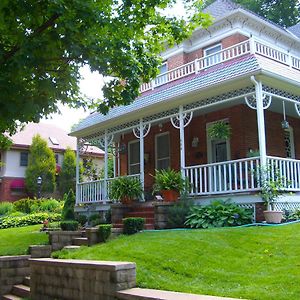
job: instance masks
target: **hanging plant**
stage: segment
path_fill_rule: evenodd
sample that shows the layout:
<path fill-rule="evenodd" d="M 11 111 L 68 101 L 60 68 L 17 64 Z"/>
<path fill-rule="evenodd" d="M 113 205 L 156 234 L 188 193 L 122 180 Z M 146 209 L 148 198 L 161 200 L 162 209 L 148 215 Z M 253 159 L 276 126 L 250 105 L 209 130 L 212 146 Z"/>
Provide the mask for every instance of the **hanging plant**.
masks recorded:
<path fill-rule="evenodd" d="M 212 139 L 225 139 L 225 140 L 229 138 L 231 134 L 231 127 L 227 122 L 223 121 L 218 121 L 213 124 L 207 129 L 209 137 Z"/>

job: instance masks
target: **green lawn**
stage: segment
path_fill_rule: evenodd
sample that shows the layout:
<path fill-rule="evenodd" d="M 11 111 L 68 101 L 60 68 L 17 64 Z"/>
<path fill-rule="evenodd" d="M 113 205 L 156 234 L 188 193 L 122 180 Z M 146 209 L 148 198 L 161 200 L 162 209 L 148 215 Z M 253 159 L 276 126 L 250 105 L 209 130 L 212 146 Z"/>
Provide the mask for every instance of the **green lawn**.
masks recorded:
<path fill-rule="evenodd" d="M 86 259 L 132 261 L 137 263 L 137 282 L 139 287 L 143 287 L 204 294 L 263 300 L 265 299 L 288 300 L 300 299 L 300 224 L 272 227 L 229 228 L 202 230 L 168 231 L 146 232 L 127 237 L 122 236 L 105 244 L 94 246 L 89 248 L 85 247 L 75 252 L 62 251 L 58 253 L 60 258 L 71 258 Z"/>
<path fill-rule="evenodd" d="M 40 232 L 41 225 L 32 225 L 34 226 L 19 227 L 15 228 L 1 229 L 0 232 L 0 256 L 11 255 L 15 255 L 26 254 L 27 250 L 30 245 L 47 244 L 48 240 L 48 237 L 45 232 Z"/>

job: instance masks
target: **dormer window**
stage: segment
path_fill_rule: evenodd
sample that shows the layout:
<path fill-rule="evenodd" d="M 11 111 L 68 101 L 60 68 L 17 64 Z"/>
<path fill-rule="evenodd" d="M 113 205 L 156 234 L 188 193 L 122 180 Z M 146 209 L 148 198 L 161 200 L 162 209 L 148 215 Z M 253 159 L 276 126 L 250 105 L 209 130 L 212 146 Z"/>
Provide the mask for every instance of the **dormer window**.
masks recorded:
<path fill-rule="evenodd" d="M 217 45 L 212 46 L 205 49 L 204 50 L 204 57 L 209 56 L 205 59 L 204 64 L 205 62 L 205 67 L 208 67 L 216 64 L 220 62 L 221 60 L 221 54 L 218 52 L 222 50 L 222 46 L 221 44 L 217 44 Z"/>
<path fill-rule="evenodd" d="M 59 143 L 55 137 L 51 136 L 50 135 L 49 139 L 53 145 L 59 145 Z"/>

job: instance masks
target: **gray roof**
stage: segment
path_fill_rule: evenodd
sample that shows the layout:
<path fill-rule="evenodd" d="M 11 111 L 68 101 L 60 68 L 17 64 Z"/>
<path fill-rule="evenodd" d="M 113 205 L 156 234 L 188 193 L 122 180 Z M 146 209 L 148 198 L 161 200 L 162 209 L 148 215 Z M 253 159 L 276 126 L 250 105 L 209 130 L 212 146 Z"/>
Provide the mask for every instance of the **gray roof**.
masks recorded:
<path fill-rule="evenodd" d="M 288 30 L 298 37 L 300 38 L 300 22 L 295 25 L 288 28 Z"/>
<path fill-rule="evenodd" d="M 221 17 L 225 15 L 233 10 L 240 8 L 241 6 L 229 0 L 216 0 L 211 4 L 206 7 L 203 11 L 203 12 L 208 13 L 215 18 L 217 18 Z"/>
<path fill-rule="evenodd" d="M 98 113 L 93 113 L 79 123 L 74 132 L 87 128 L 93 125 L 102 123 L 111 119 L 113 119 L 125 114 L 133 113 L 137 111 L 162 102 L 167 101 L 173 98 L 222 82 L 250 73 L 259 69 L 259 65 L 256 59 L 253 55 L 247 55 L 247 56 L 210 68 L 207 70 L 196 75 L 192 75 L 170 83 L 165 85 L 137 98 L 132 104 L 125 106 L 121 106 L 111 109 L 107 115 L 105 115 Z"/>

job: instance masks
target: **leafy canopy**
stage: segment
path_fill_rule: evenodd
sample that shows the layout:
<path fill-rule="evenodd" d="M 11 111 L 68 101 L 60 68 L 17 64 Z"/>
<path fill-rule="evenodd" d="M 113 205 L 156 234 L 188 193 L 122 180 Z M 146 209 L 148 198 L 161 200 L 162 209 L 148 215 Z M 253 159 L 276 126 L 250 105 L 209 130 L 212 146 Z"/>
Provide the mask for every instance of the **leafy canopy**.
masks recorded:
<path fill-rule="evenodd" d="M 0 34 L 1 38 L 0 47 L 0 134 L 7 130 L 12 133 L 16 128 L 16 120 L 22 123 L 31 121 L 38 122 L 42 116 L 58 111 L 57 105 L 59 101 L 72 107 L 96 105 L 99 111 L 106 113 L 111 106 L 131 103 L 138 95 L 138 89 L 143 81 L 148 81 L 158 73 L 157 67 L 160 63 L 159 54 L 167 44 L 171 45 L 188 37 L 194 28 L 199 25 L 205 25 L 209 23 L 209 16 L 200 13 L 188 15 L 187 21 L 162 15 L 162 11 L 170 5 L 174 4 L 176 0 L 59 0 L 51 1 L 21 0 L 1 0 L 0 5 Z M 92 71 L 97 71 L 105 76 L 111 76 L 112 80 L 106 83 L 103 90 L 105 100 L 97 103 L 91 103 L 80 95 L 78 85 L 80 78 L 79 70 L 84 65 L 89 65 Z M 194 12 L 193 7 L 201 5 L 201 0 L 183 0 Z"/>

